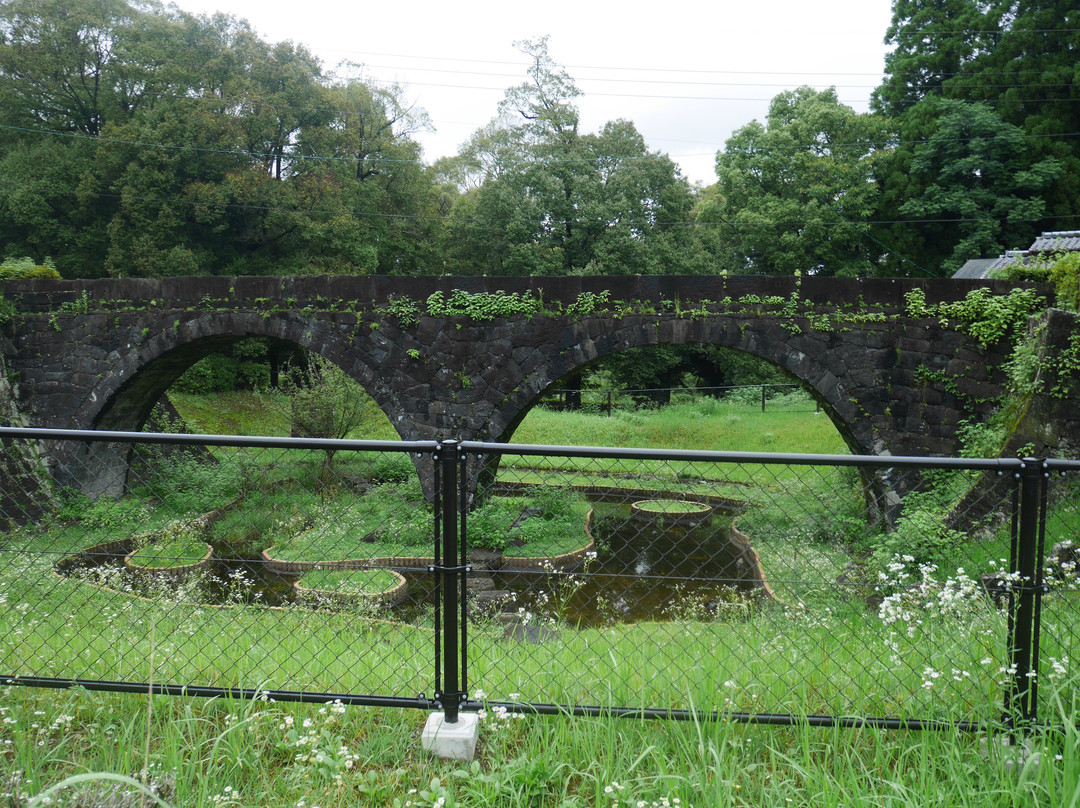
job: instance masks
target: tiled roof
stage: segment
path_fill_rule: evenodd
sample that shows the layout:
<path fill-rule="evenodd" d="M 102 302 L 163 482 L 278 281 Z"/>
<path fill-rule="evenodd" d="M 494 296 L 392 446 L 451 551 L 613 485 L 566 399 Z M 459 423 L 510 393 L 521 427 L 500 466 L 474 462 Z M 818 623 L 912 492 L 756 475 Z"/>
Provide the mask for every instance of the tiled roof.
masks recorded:
<path fill-rule="evenodd" d="M 1080 250 L 1080 230 L 1072 230 L 1070 231 L 1055 231 L 1043 232 L 1034 242 L 1029 249 L 1029 252 L 1036 253 Z"/>
<path fill-rule="evenodd" d="M 994 270 L 1001 269 L 1019 263 L 1023 263 L 1029 254 L 1027 250 L 1011 250 L 994 260 L 988 270 Z"/>
<path fill-rule="evenodd" d="M 986 278 L 989 270 L 995 263 L 998 259 L 991 258 L 987 259 L 970 259 L 952 276 L 955 278 L 966 278 L 975 279 Z"/>
<path fill-rule="evenodd" d="M 966 263 L 953 277 L 958 278 L 966 277 L 970 278 L 989 277 L 990 272 L 1003 269 L 1018 263 L 1026 263 L 1040 255 L 1062 252 L 1080 251 L 1080 230 L 1068 231 L 1044 231 L 1027 250 L 1010 250 L 995 259 L 974 259 Z M 988 260 L 986 266 L 981 263 Z"/>

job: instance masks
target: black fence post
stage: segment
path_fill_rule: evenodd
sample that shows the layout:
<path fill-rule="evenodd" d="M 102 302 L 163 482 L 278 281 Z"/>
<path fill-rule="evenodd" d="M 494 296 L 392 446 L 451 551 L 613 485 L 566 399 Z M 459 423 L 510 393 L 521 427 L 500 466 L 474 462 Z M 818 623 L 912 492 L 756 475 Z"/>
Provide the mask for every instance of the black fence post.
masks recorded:
<path fill-rule="evenodd" d="M 459 502 L 459 446 L 457 440 L 442 441 L 435 457 L 438 469 L 436 504 L 439 517 L 436 560 L 431 570 L 437 577 L 436 668 L 441 667 L 441 682 L 436 681 L 436 698 L 442 706 L 446 723 L 456 723 L 464 694 L 460 684 L 459 607 L 461 596 L 461 581 L 463 569 L 458 554 L 459 524 L 460 513 Z M 441 661 L 439 650 L 441 644 Z"/>
<path fill-rule="evenodd" d="M 1012 685 L 1006 696 L 1006 721 L 1012 722 L 1018 717 L 1026 726 L 1037 719 L 1037 689 L 1034 681 L 1039 665 L 1037 645 L 1038 630 L 1036 625 L 1039 615 L 1043 582 L 1040 560 L 1042 556 L 1041 544 L 1044 535 L 1046 474 L 1044 461 L 1033 458 L 1025 458 L 1020 472 L 1019 517 L 1014 556 L 1017 581 L 1012 582 L 1010 601 L 1014 615 L 1009 643 L 1011 657 Z"/>

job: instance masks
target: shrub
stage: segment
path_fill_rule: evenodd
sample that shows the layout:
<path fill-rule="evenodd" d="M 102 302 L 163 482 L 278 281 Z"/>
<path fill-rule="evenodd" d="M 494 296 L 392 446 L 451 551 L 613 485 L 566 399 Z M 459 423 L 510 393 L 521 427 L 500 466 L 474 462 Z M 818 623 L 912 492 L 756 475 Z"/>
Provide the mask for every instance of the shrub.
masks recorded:
<path fill-rule="evenodd" d="M 195 363 L 173 384 L 172 389 L 180 392 L 202 394 L 224 392 L 235 390 L 237 385 L 238 366 L 231 358 L 219 353 L 214 353 Z"/>
<path fill-rule="evenodd" d="M 383 483 L 401 483 L 415 478 L 416 470 L 408 456 L 398 452 L 384 452 L 376 455 L 371 467 L 370 476 L 373 481 Z"/>
<path fill-rule="evenodd" d="M 18 314 L 15 304 L 5 299 L 3 295 L 0 295 L 0 329 L 8 323 L 14 321 Z"/>
<path fill-rule="evenodd" d="M 0 265 L 0 280 L 29 279 L 57 279 L 61 277 L 50 258 L 46 257 L 42 264 L 37 264 L 29 257 L 18 258 L 8 257 Z"/>
<path fill-rule="evenodd" d="M 1072 252 L 1063 255 L 1052 263 L 1049 270 L 1049 280 L 1056 286 L 1056 301 L 1058 306 L 1074 311 L 1080 311 L 1080 252 Z"/>
<path fill-rule="evenodd" d="M 270 383 L 270 369 L 268 365 L 253 361 L 245 361 L 238 364 L 236 370 L 236 383 L 239 388 L 260 391 L 268 390 Z"/>
<path fill-rule="evenodd" d="M 511 540 L 511 528 L 523 509 L 523 501 L 517 498 L 509 498 L 495 497 L 468 516 L 467 527 L 469 542 L 471 546 L 497 550 L 504 550 Z"/>

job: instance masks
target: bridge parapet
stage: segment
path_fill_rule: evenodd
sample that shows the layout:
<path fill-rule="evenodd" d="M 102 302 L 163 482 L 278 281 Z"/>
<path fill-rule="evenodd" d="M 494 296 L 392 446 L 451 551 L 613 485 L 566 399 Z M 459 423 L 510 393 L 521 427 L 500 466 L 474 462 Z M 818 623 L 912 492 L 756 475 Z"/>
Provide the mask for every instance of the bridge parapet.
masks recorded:
<path fill-rule="evenodd" d="M 652 303 L 658 310 L 707 302 L 714 307 L 749 305 L 748 300 L 798 300 L 805 306 L 828 309 L 866 307 L 900 311 L 905 305 L 904 296 L 912 289 L 922 289 L 930 303 L 961 300 L 972 289 L 988 288 L 996 294 L 1006 294 L 1018 285 L 1011 282 L 962 279 L 872 279 L 771 276 L 586 276 L 576 277 L 372 276 L 223 277 L 131 278 L 83 280 L 30 280 L 0 281 L 0 293 L 20 311 L 29 314 L 61 311 L 120 311 L 145 308 L 214 310 L 240 309 L 300 311 L 306 309 L 345 311 L 385 304 L 393 298 L 407 298 L 423 303 L 434 291 L 449 296 L 455 289 L 475 293 L 532 294 L 549 304 L 570 305 L 583 294 L 609 294 L 611 301 Z"/>
<path fill-rule="evenodd" d="M 983 417 L 1001 393 L 1003 346 L 985 346 L 934 316 L 911 316 L 908 295 L 917 289 L 927 304 L 958 301 L 979 287 L 1004 296 L 1016 287 L 1005 282 L 874 279 L 690 276 L 530 278 L 364 277 L 106 279 L 91 281 L 14 281 L 0 284 L 0 294 L 17 309 L 7 368 L 19 374 L 22 406 L 33 425 L 68 428 L 140 429 L 160 395 L 197 359 L 248 336 L 273 337 L 315 351 L 339 365 L 369 391 L 403 438 L 509 441 L 518 423 L 546 388 L 595 359 L 625 350 L 660 344 L 702 344 L 733 348 L 770 361 L 800 380 L 818 399 L 854 453 L 947 455 L 957 449 L 956 426 L 963 417 Z M 426 302 L 438 291 L 446 301 L 457 291 L 528 299 L 531 303 L 512 317 L 432 315 Z"/>

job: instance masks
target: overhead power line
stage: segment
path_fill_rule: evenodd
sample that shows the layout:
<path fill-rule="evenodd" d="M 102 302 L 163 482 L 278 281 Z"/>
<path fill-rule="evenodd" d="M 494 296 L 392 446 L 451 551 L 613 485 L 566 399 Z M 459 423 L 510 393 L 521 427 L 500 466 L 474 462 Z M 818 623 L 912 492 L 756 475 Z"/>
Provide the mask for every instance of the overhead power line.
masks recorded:
<path fill-rule="evenodd" d="M 618 84 L 632 84 L 707 87 L 749 87 L 756 88 L 771 87 L 783 89 L 790 86 L 792 82 L 743 82 L 721 81 L 699 81 L 668 79 L 625 78 L 590 76 L 574 76 L 574 81 L 582 83 L 596 82 Z M 416 67 L 402 68 L 393 66 L 365 63 L 364 68 L 394 70 L 406 69 L 410 72 L 437 73 L 448 75 L 458 75 L 481 76 L 491 78 L 508 78 L 519 81 L 523 78 L 519 73 L 497 73 L 482 71 Z M 1072 82 L 1058 83 L 1024 83 L 985 83 L 967 86 L 963 89 L 1003 89 L 1023 87 L 1028 88 L 1058 88 L 1074 86 Z M 847 89 L 876 89 L 880 84 L 854 84 L 844 83 L 839 85 Z M 818 87 L 832 87 L 834 83 L 824 84 L 818 83 Z M 789 74 L 798 78 L 813 74 Z M 337 77 L 336 73 L 329 73 L 325 76 L 332 78 Z M 839 74 L 821 74 L 834 76 Z"/>
<path fill-rule="evenodd" d="M 747 76 L 752 75 L 789 76 L 849 76 L 856 77 L 879 76 L 881 72 L 873 73 L 867 72 L 811 71 L 732 70 L 689 67 L 650 67 L 621 65 L 565 64 L 561 68 L 568 70 L 591 70 L 621 72 L 656 73 L 672 73 L 706 75 L 724 75 Z M 489 60 L 457 57 L 433 56 L 426 54 L 409 54 L 368 51 L 339 50 L 338 52 L 354 54 L 358 56 L 452 63 L 497 65 L 515 68 L 522 71 L 527 70 L 531 63 L 517 60 Z M 1080 33 L 1080 28 L 1056 28 L 1052 29 L 1032 29 L 1031 33 Z M 1001 34 L 1000 29 L 985 31 L 964 31 L 965 34 Z M 954 33 L 942 32 L 942 38 L 955 37 Z M 920 36 L 935 35 L 923 31 Z"/>
<path fill-rule="evenodd" d="M 314 208 L 285 205 L 272 205 L 198 200 L 174 196 L 168 198 L 101 192 L 90 192 L 86 195 L 97 198 L 167 204 L 171 207 L 179 206 L 290 213 L 320 216 L 346 216 L 359 219 L 414 221 L 460 224 L 486 224 L 497 225 L 528 224 L 547 228 L 573 224 L 589 223 L 584 219 L 563 219 L 515 217 L 488 217 L 394 213 L 347 210 L 339 208 Z M 832 223 L 826 222 L 790 219 L 764 223 L 723 220 L 718 222 L 681 221 L 663 222 L 639 220 L 618 222 L 613 224 L 636 229 L 652 229 L 691 228 L 700 229 L 727 228 L 744 230 L 803 227 L 809 224 L 827 227 L 856 227 L 898 224 L 915 225 L 950 224 L 979 224 L 999 221 L 991 218 L 945 217 L 922 219 L 852 220 L 833 210 L 841 220 Z M 1080 214 L 1041 217 L 1043 220 L 1080 219 Z M 0 187 L 19 187 L 17 183 L 0 180 Z M 600 224 L 609 224 L 600 220 L 595 221 Z"/>
<path fill-rule="evenodd" d="M 201 147 L 89 135 L 80 133 L 38 129 L 0 124 L 0 130 L 119 146 L 189 152 L 247 158 L 264 161 L 280 158 L 290 162 L 360 163 L 399 164 L 427 166 L 424 160 L 413 158 L 396 158 L 375 156 L 353 157 L 306 154 L 293 151 L 255 151 L 232 148 Z M 997 136 L 942 139 L 934 142 L 960 142 L 1006 140 L 1017 138 L 1025 140 L 1064 139 L 1080 137 L 1080 131 L 1061 133 L 1001 135 Z M 610 161 L 610 157 L 545 159 L 543 165 L 586 164 Z M 729 153 L 762 153 L 761 149 L 736 149 L 724 150 L 719 148 L 709 152 L 680 155 L 686 157 L 716 155 L 720 150 Z M 866 141 L 861 142 L 824 144 L 830 151 L 867 146 Z M 614 159 L 627 162 L 656 159 L 656 152 L 643 155 L 619 157 Z M 906 145 L 925 145 L 931 142 L 928 138 L 914 141 L 897 141 Z M 462 158 L 445 161 L 451 164 L 472 165 L 472 160 Z"/>

